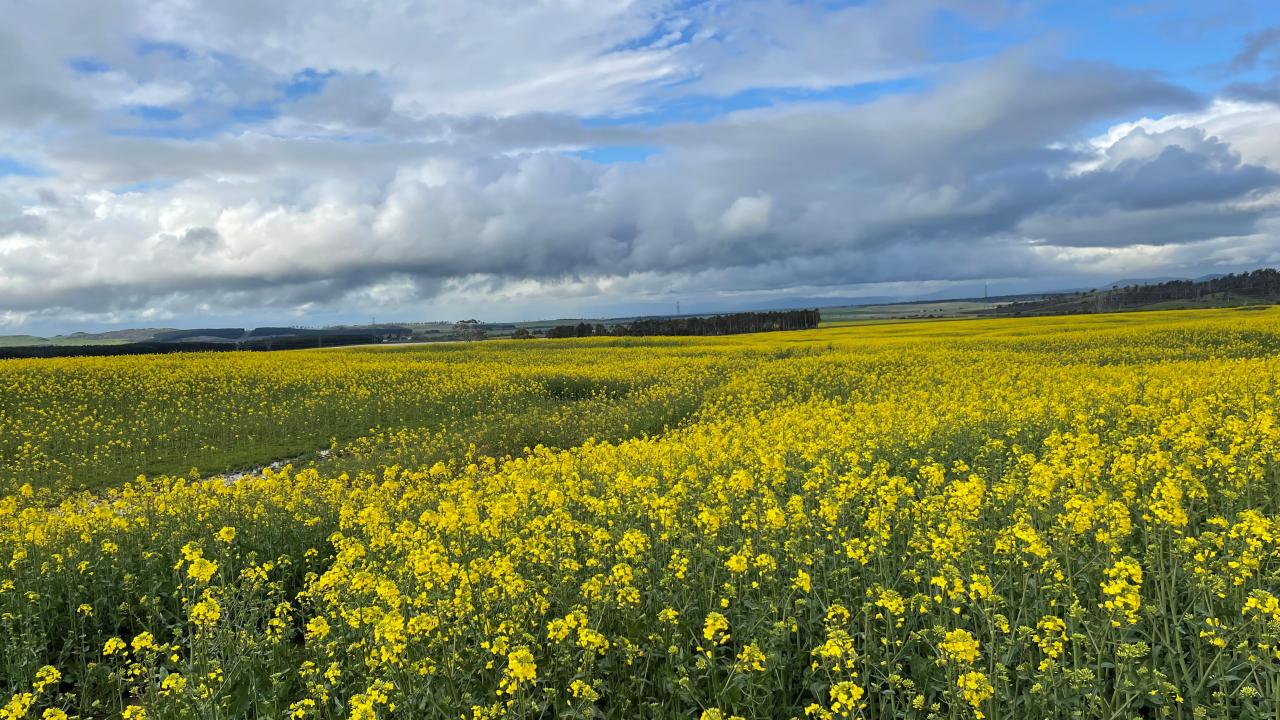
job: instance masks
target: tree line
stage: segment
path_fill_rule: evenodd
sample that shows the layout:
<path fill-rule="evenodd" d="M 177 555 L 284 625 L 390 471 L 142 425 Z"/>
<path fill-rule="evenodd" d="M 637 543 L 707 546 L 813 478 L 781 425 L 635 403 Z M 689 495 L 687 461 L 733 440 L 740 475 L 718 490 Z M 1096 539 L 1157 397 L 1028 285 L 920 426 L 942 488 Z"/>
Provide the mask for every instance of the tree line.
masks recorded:
<path fill-rule="evenodd" d="M 1230 294 L 1266 300 L 1280 300 L 1280 270 L 1266 268 L 1245 273 L 1229 274 L 1220 277 L 1198 281 L 1176 280 L 1155 284 L 1131 286 L 1117 289 L 1125 304 L 1141 304 L 1180 300 L 1198 300 L 1207 295 Z"/>
<path fill-rule="evenodd" d="M 610 326 L 583 322 L 573 325 L 556 326 L 547 330 L 545 336 L 551 339 L 600 336 L 625 337 L 652 336 L 707 336 L 816 328 L 822 318 L 818 309 L 800 310 L 760 312 L 746 312 L 721 315 L 688 317 L 644 318 L 625 323 L 617 323 Z"/>
<path fill-rule="evenodd" d="M 148 341 L 108 345 L 51 345 L 0 347 L 0 359 L 71 357 L 84 356 L 112 356 L 190 352 L 259 351 L 304 349 L 349 345 L 375 344 L 380 340 L 366 333 L 303 336 L 256 338 L 239 342 L 195 341 L 160 342 Z"/>
<path fill-rule="evenodd" d="M 1194 303 L 1207 299 L 1212 300 L 1213 304 L 1236 305 L 1258 302 L 1269 303 L 1280 303 L 1280 270 L 1265 268 L 1247 272 L 1230 274 L 1197 280 L 1175 280 L 1146 284 L 1135 284 L 1068 293 L 1057 293 L 1033 300 L 1012 302 L 998 307 L 975 311 L 971 314 L 992 315 L 1054 315 L 1111 312 L 1142 309 L 1167 303 Z"/>

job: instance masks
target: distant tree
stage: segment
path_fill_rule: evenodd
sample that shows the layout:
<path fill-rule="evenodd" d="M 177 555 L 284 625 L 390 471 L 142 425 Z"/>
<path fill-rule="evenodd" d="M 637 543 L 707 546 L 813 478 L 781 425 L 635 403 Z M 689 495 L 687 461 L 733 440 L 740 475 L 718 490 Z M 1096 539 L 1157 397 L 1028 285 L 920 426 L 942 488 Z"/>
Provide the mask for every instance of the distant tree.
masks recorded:
<path fill-rule="evenodd" d="M 513 332 L 511 337 L 514 339 L 532 339 L 533 336 L 527 328 L 519 327 Z"/>
<path fill-rule="evenodd" d="M 478 320 L 472 319 L 457 322 L 454 326 L 454 337 L 459 340 L 466 340 L 470 341 L 483 339 L 487 336 L 484 328 Z"/>

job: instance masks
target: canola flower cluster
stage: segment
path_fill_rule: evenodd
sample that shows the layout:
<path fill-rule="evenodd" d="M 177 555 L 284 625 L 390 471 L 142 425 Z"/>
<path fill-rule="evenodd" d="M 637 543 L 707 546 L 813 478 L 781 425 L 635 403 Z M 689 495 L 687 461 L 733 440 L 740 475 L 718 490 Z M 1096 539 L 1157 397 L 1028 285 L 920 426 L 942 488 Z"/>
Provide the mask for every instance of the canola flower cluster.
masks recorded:
<path fill-rule="evenodd" d="M 234 482 L 176 477 L 141 478 L 112 490 L 57 497 L 28 484 L 0 502 L 0 717 L 225 718 L 699 718 L 1265 718 L 1280 714 L 1280 486 L 1277 482 L 1280 312 L 1269 310 L 873 325 L 740 338 L 660 341 L 633 346 L 602 341 L 475 350 L 530 357 L 509 372 L 514 388 L 530 380 L 528 368 L 576 362 L 584 382 L 597 373 L 607 391 L 584 385 L 555 414 L 581 403 L 588 419 L 669 406 L 647 366 L 663 368 L 697 407 L 675 418 L 660 408 L 640 424 L 671 423 L 664 432 L 622 430 L 558 447 L 542 444 L 494 458 L 466 444 L 438 460 L 415 452 L 413 440 L 467 441 L 430 427 L 377 430 L 315 467 L 269 471 Z M 265 379 L 295 355 L 253 355 Z M 431 362 L 431 349 L 379 357 L 378 362 Z"/>

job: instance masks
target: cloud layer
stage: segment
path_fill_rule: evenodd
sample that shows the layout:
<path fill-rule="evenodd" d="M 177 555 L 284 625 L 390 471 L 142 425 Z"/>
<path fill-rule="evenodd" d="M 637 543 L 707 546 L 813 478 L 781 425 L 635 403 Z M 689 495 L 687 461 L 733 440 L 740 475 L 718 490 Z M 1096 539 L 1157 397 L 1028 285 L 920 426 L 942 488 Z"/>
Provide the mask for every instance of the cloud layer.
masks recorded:
<path fill-rule="evenodd" d="M 840 291 L 852 286 L 996 279 L 1053 284 L 1058 279 L 1228 269 L 1277 262 L 1280 190 L 1280 109 L 1274 103 L 1275 30 L 1245 32 L 1219 92 L 1195 91 L 1155 70 L 1066 55 L 1035 39 L 961 54 L 937 45 L 941 22 L 981 38 L 1027 20 L 1001 2 L 913 0 L 844 5 L 774 1 L 720 2 L 373 3 L 316 13 L 312 3 L 135 3 L 114 0 L 74 13 L 54 2 L 20 6 L 25 20 L 0 34 L 0 324 L 162 321 L 190 325 L 212 316 L 455 313 L 478 309 L 507 319 L 738 292 Z"/>

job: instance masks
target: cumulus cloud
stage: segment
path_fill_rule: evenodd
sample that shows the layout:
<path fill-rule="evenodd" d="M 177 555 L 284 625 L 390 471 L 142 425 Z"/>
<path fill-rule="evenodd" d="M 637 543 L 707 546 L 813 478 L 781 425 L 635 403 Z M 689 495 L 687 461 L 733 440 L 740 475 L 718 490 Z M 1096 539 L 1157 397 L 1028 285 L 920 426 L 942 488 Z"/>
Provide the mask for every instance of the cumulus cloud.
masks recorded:
<path fill-rule="evenodd" d="M 768 229 L 773 200 L 766 195 L 751 197 L 740 197 L 734 200 L 720 217 L 720 230 L 729 237 L 756 235 L 763 233 Z"/>
<path fill-rule="evenodd" d="M 45 173 L 31 178 L 0 178 L 0 309 L 9 318 L 121 320 L 166 317 L 178 323 L 265 309 L 297 314 L 508 302 L 510 316 L 682 293 L 725 293 L 997 278 L 1047 278 L 1159 268 L 1234 268 L 1273 260 L 1280 178 L 1280 110 L 1270 103 L 1204 99 L 1160 76 L 1103 63 L 1068 62 L 1028 49 L 944 64 L 931 55 L 927 30 L 940 11 L 976 24 L 999 24 L 1011 11 L 999 2 L 874 2 L 840 7 L 764 0 L 679 7 L 663 2 L 436 3 L 417 12 L 372 3 L 319 13 L 302 3 L 113 3 L 111 19 L 66 29 L 80 43 L 75 56 L 0 34 L 0 55 L 23 59 L 0 93 L 20 86 L 46 99 L 0 121 Z M 924 73 L 929 81 L 908 90 L 855 100 L 817 96 L 718 112 L 709 118 L 634 121 L 635 115 L 690 97 L 723 97 L 761 86 L 824 89 Z M 608 164 L 581 150 L 648 147 L 643 160 Z M 152 117 L 130 108 L 154 104 L 172 111 Z M 56 27 L 53 10 L 31 10 Z M 1266 48 L 1240 62 L 1262 64 Z"/>

